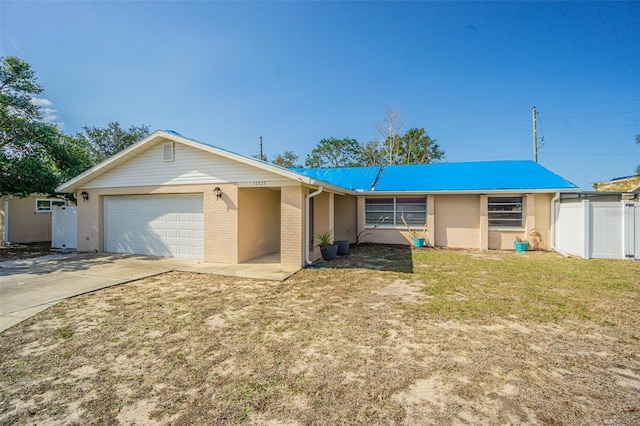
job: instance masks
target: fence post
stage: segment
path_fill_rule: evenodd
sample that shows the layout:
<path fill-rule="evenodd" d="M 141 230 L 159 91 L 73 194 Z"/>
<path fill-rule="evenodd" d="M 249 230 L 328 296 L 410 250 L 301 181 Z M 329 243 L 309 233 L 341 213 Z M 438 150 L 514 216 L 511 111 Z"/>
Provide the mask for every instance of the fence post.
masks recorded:
<path fill-rule="evenodd" d="M 582 257 L 585 259 L 589 259 L 591 256 L 591 226 L 590 222 L 591 212 L 590 200 L 582 200 L 583 216 L 583 226 L 584 230 L 583 237 L 583 252 Z"/>
<path fill-rule="evenodd" d="M 638 249 L 635 245 L 635 231 L 634 227 L 640 225 L 634 222 L 634 203 L 626 200 L 621 200 L 622 223 L 623 223 L 622 229 L 623 259 L 633 259 Z"/>

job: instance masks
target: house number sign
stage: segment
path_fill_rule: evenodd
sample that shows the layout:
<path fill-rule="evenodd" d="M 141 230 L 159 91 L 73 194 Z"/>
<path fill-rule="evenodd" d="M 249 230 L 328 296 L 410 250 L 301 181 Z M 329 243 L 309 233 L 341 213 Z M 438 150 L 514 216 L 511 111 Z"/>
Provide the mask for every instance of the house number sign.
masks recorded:
<path fill-rule="evenodd" d="M 266 186 L 266 181 L 253 181 L 253 186 Z"/>

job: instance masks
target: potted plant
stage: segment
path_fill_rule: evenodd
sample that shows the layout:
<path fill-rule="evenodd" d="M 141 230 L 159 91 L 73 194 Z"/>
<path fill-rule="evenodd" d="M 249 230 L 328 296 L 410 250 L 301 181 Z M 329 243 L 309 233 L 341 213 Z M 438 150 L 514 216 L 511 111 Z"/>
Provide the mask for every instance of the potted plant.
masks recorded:
<path fill-rule="evenodd" d="M 425 243 L 426 237 L 427 226 L 426 221 L 423 228 L 421 232 L 417 230 L 410 227 L 405 219 L 403 214 L 401 214 L 401 219 L 408 231 L 412 237 L 414 245 L 417 248 L 423 247 Z"/>
<path fill-rule="evenodd" d="M 514 241 L 514 245 L 516 252 L 526 252 L 527 250 L 528 242 L 527 240 L 520 237 L 516 237 Z"/>
<path fill-rule="evenodd" d="M 338 245 L 333 243 L 332 230 L 315 233 L 318 240 L 318 245 L 321 251 L 322 257 L 325 260 L 333 260 L 337 257 Z"/>

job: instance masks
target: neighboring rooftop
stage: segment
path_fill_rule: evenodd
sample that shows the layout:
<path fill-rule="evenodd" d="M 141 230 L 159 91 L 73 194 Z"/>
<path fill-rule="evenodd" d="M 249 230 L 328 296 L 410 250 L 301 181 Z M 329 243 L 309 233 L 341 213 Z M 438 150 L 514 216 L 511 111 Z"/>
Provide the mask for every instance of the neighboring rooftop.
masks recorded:
<path fill-rule="evenodd" d="M 603 192 L 640 192 L 640 175 L 630 175 L 632 176 L 621 177 L 615 178 L 608 181 L 600 182 L 596 183 L 593 185 L 596 191 Z"/>

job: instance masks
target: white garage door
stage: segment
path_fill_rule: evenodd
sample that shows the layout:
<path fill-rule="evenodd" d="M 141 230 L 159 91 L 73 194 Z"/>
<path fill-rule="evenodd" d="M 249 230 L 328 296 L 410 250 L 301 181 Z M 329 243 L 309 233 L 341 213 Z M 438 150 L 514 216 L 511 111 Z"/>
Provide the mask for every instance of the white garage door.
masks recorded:
<path fill-rule="evenodd" d="M 202 259 L 204 242 L 203 233 L 203 207 L 202 196 L 164 195 L 151 195 L 147 196 L 113 196 L 105 197 L 104 206 L 104 244 L 106 252 L 126 253 L 172 257 Z"/>

